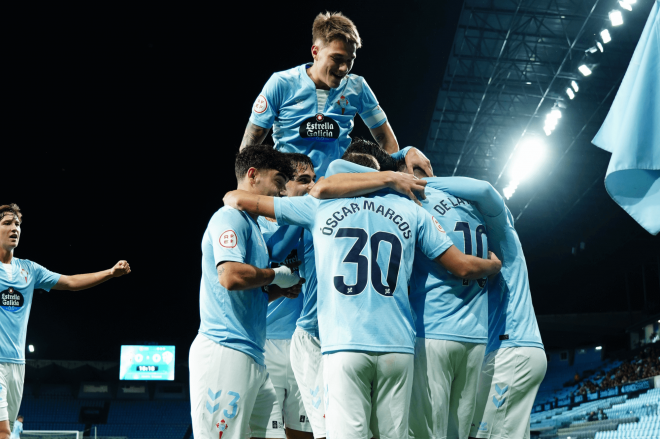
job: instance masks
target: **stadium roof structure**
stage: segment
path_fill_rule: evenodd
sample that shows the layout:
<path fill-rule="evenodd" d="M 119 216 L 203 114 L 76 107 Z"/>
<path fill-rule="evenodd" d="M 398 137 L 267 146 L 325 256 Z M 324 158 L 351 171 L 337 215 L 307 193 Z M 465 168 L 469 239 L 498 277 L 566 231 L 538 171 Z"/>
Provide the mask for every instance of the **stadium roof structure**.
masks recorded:
<path fill-rule="evenodd" d="M 425 152 L 432 162 L 436 175 L 465 176 L 487 180 L 501 192 L 515 176 L 510 175 L 523 145 L 528 139 L 537 139 L 545 144 L 545 159 L 518 188 L 507 204 L 522 228 L 533 226 L 538 232 L 540 224 L 548 232 L 547 219 L 552 217 L 555 224 L 580 215 L 580 209 L 595 203 L 603 203 L 604 190 L 592 191 L 595 186 L 602 186 L 610 155 L 590 143 L 606 115 L 631 58 L 653 4 L 653 0 L 619 2 L 614 0 L 465 0 L 426 141 Z M 549 137 L 544 131 L 545 119 L 553 108 L 559 109 L 562 115 Z M 608 14 L 614 10 L 622 13 L 623 25 L 613 26 Z M 612 41 L 605 43 L 600 33 L 607 28 Z M 578 69 L 584 64 L 593 72 L 585 77 Z M 619 3 L 626 3 L 632 10 L 623 9 Z M 573 100 L 566 92 L 571 89 Z"/>
<path fill-rule="evenodd" d="M 649 0 L 465 0 L 458 21 L 452 47 L 435 106 L 424 149 L 438 176 L 465 176 L 489 181 L 501 193 L 517 179 L 519 184 L 507 204 L 512 213 L 526 253 L 536 310 L 542 314 L 613 311 L 623 308 L 644 309 L 649 312 L 660 305 L 656 295 L 660 270 L 660 236 L 651 236 L 610 199 L 604 187 L 604 178 L 611 155 L 590 143 L 607 114 L 628 66 L 654 2 Z M 534 154 L 529 154 L 529 142 L 545 154 L 544 160 L 534 169 Z M 619 11 L 624 24 L 614 26 L 609 17 L 612 11 Z M 562 116 L 548 124 L 548 114 L 558 109 Z M 584 65 L 592 72 L 586 77 L 579 69 Z"/>

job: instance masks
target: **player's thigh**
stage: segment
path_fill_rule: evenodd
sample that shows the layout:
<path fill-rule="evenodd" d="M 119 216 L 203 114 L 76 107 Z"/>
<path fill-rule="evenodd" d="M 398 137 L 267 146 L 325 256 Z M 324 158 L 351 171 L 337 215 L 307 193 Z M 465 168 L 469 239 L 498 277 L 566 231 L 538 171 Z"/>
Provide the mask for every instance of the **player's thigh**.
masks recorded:
<path fill-rule="evenodd" d="M 403 353 L 387 353 L 376 356 L 377 361 L 376 376 L 372 386 L 372 405 L 370 417 L 370 427 L 375 439 L 396 439 L 408 436 L 410 402 L 413 383 L 414 355 Z"/>
<path fill-rule="evenodd" d="M 252 438 L 285 438 L 284 426 L 282 419 L 282 410 L 278 402 L 276 392 L 269 377 L 268 377 L 259 390 L 249 424 Z M 276 415 L 280 417 L 275 420 L 273 419 Z"/>
<path fill-rule="evenodd" d="M 479 431 L 487 433 L 488 420 L 492 415 L 491 411 L 487 412 L 490 392 L 493 383 L 495 367 L 495 355 L 497 350 L 486 355 L 482 363 L 477 385 L 477 394 L 475 404 L 475 409 L 471 426 L 470 437 L 478 437 Z"/>
<path fill-rule="evenodd" d="M 323 358 L 321 351 L 319 339 L 301 329 L 296 329 L 292 337 L 290 358 L 291 365 L 306 413 L 306 422 L 308 421 L 316 438 L 324 438 L 326 434 L 325 413 L 326 415 L 324 393 L 325 387 L 323 379 Z"/>
<path fill-rule="evenodd" d="M 326 426 L 328 437 L 335 439 L 369 439 L 369 423 L 371 411 L 371 398 L 372 384 L 376 378 L 377 356 L 359 352 L 337 352 L 323 355 L 323 369 L 325 385 L 326 419 Z"/>
<path fill-rule="evenodd" d="M 414 438 L 429 438 L 443 435 L 447 425 L 447 409 L 449 401 L 449 392 L 454 374 L 450 355 L 443 340 L 437 340 L 421 338 L 417 338 L 415 348 L 413 382 L 409 421 L 410 436 Z"/>
<path fill-rule="evenodd" d="M 21 364 L 9 363 L 2 363 L 0 366 L 0 386 L 2 386 L 0 393 L 0 420 L 7 420 L 10 431 L 13 429 L 13 425 L 16 419 L 21 404 L 23 392 L 24 380 L 25 366 Z"/>
<path fill-rule="evenodd" d="M 296 431 L 301 432 L 307 432 L 311 434 L 313 430 L 305 409 L 301 391 L 296 380 L 292 367 L 291 361 L 287 361 L 287 367 L 286 382 L 287 380 L 286 396 L 283 407 L 284 423 L 287 430 L 287 437 L 294 435 Z"/>
<path fill-rule="evenodd" d="M 452 342 L 459 343 L 464 347 L 464 353 L 456 367 L 450 393 L 447 430 L 447 437 L 467 437 L 471 427 L 473 417 L 475 412 L 477 388 L 482 365 L 484 359 L 485 345 L 462 342 Z"/>
<path fill-rule="evenodd" d="M 248 431 L 249 422 L 258 393 L 268 376 L 265 367 L 256 363 L 253 358 L 241 352 L 222 346 L 199 334 L 191 347 L 189 359 L 191 412 L 193 424 L 193 435 L 197 438 L 217 439 L 222 432 L 222 439 L 243 439 Z"/>

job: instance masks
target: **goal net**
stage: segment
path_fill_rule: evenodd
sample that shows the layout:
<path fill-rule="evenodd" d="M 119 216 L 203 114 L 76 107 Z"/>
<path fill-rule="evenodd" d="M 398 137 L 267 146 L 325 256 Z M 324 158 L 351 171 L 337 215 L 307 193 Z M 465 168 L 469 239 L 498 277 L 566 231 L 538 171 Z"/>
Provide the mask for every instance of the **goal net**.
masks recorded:
<path fill-rule="evenodd" d="M 83 431 L 77 431 L 73 430 L 69 431 L 43 430 L 26 430 L 21 433 L 21 439 L 83 439 Z"/>

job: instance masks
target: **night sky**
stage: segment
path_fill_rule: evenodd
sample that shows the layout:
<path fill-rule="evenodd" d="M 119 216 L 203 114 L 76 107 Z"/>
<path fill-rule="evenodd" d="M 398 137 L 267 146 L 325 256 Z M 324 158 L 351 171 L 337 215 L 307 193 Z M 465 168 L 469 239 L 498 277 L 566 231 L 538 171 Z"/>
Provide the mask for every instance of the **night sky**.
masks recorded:
<path fill-rule="evenodd" d="M 190 4 L 139 6 L 89 4 L 81 7 L 53 6 L 49 9 L 27 10 L 10 18 L 15 30 L 7 42 L 10 49 L 4 68 L 10 79 L 5 82 L 7 140 L 2 148 L 3 180 L 0 204 L 16 202 L 24 212 L 23 235 L 14 256 L 30 259 L 65 275 L 109 269 L 120 259 L 129 260 L 133 273 L 84 292 L 36 292 L 26 341 L 37 349 L 27 358 L 118 361 L 120 344 L 176 344 L 178 361 L 185 360 L 199 325 L 199 291 L 202 235 L 213 212 L 221 207 L 224 193 L 235 188 L 234 161 L 253 102 L 271 73 L 311 61 L 311 24 L 321 10 L 341 10 L 356 23 L 363 40 L 352 72 L 365 77 L 387 114 L 401 146 L 424 144 L 461 8 L 460 2 L 352 2 L 248 3 L 228 8 L 196 9 Z M 550 253 L 529 237 L 523 237 L 537 313 L 557 312 L 556 283 L 542 281 L 557 258 L 570 257 L 570 253 Z M 586 269 L 570 264 L 559 274 L 569 282 L 599 277 L 599 268 L 590 262 Z M 369 137 L 369 132 L 358 118 L 353 135 Z M 651 288 L 658 290 L 657 274 L 650 274 Z M 657 247 L 658 240 L 649 241 L 649 234 L 638 238 Z M 616 211 L 616 220 L 636 225 Z M 589 312 L 589 301 L 573 310 Z"/>

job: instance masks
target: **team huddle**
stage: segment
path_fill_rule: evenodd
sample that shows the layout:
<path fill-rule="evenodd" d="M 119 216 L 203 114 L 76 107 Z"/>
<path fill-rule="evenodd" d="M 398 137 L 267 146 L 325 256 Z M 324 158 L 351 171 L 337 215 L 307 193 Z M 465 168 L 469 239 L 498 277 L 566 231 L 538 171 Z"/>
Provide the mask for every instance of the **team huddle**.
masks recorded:
<path fill-rule="evenodd" d="M 340 13 L 318 14 L 313 25 L 312 63 L 273 74 L 254 103 L 235 164 L 237 190 L 225 194 L 223 207 L 212 216 L 203 238 L 199 334 L 191 346 L 189 361 L 193 433 L 196 438 L 330 438 L 334 439 L 467 438 L 528 438 L 531 407 L 546 370 L 546 358 L 532 305 L 525 259 L 511 214 L 497 191 L 487 182 L 460 177 L 436 178 L 428 159 L 414 147 L 400 149 L 396 137 L 373 92 L 362 77 L 350 73 L 361 41 L 354 23 Z M 356 114 L 365 122 L 376 142 L 349 138 Z M 274 146 L 262 145 L 271 127 Z"/>

